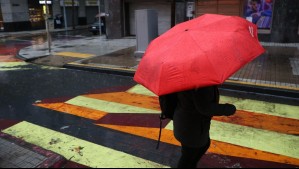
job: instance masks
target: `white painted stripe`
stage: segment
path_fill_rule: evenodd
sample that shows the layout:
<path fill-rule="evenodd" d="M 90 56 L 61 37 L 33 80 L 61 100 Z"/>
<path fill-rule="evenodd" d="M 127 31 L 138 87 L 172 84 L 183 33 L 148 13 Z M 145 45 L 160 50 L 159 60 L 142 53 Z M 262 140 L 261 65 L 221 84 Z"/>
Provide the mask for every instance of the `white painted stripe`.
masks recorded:
<path fill-rule="evenodd" d="M 30 143 L 41 147 L 59 154 L 63 156 L 67 159 L 70 159 L 75 162 L 80 164 L 94 168 L 166 168 L 166 166 L 161 165 L 141 158 L 105 147 L 89 142 L 80 139 L 45 128 L 26 122 L 22 122 L 5 130 L 4 133 L 20 138 Z"/>
<path fill-rule="evenodd" d="M 68 104 L 84 107 L 96 110 L 103 111 L 109 113 L 144 113 L 151 114 L 155 113 L 158 114 L 161 112 L 155 110 L 137 107 L 118 103 L 95 99 L 82 96 L 79 96 L 66 102 Z"/>

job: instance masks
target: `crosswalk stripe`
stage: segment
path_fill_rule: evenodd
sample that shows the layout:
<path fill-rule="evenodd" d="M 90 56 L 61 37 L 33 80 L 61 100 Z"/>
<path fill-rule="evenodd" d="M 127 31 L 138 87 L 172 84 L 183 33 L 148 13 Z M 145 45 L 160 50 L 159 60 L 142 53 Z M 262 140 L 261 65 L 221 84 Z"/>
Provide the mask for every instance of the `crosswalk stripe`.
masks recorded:
<path fill-rule="evenodd" d="M 209 150 L 210 153 L 220 154 L 225 155 L 237 157 L 254 159 L 268 161 L 288 164 L 299 165 L 299 159 L 294 158 L 278 154 L 274 154 L 272 153 L 259 150 L 245 147 L 236 145 L 215 140 L 212 140 L 211 146 Z M 159 130 L 158 128 L 154 128 L 126 126 L 113 125 L 103 124 L 97 124 L 100 126 L 135 135 L 155 140 L 157 140 L 158 136 Z M 172 127 L 172 123 L 167 127 L 170 129 L 163 129 L 161 139 L 162 142 L 180 146 L 180 144 L 175 138 L 173 134 Z"/>
<path fill-rule="evenodd" d="M 98 110 L 109 113 L 146 113 L 151 114 L 156 113 L 160 113 L 160 111 L 150 109 L 142 108 L 137 107 L 124 104 L 122 104 L 111 102 L 100 100 L 90 98 L 81 96 L 79 96 L 66 102 L 67 103 L 73 105 L 80 106 L 96 110 Z"/>
<path fill-rule="evenodd" d="M 261 114 L 243 111 L 238 111 L 235 115 L 227 117 L 225 116 L 217 116 L 213 117 L 213 120 L 244 126 L 251 127 L 259 129 L 267 130 L 281 133 L 295 135 L 299 135 L 299 127 L 298 129 L 299 124 L 299 120 L 280 117 L 276 116 Z"/>
<path fill-rule="evenodd" d="M 30 68 L 26 67 L 25 66 L 29 65 L 25 62 L 0 62 L 0 71 L 7 71 L 22 70 L 30 70 Z"/>
<path fill-rule="evenodd" d="M 295 106 L 280 104 L 267 102 L 263 101 L 259 101 L 247 99 L 236 98 L 224 96 L 221 96 L 221 100 L 220 98 L 221 103 L 229 103 L 234 104 L 237 108 L 239 110 L 264 114 L 269 115 L 277 116 L 287 118 L 295 119 L 299 120 L 299 106 Z M 151 92 L 144 87 L 140 85 L 137 85 L 127 91 L 130 93 L 133 93 L 150 96 L 155 96 L 155 94 Z"/>
<path fill-rule="evenodd" d="M 299 137 L 297 136 L 285 134 L 264 130 L 243 126 L 232 124 L 215 121 L 213 120 L 211 124 L 210 135 L 211 139 L 232 144 L 254 149 L 258 150 L 287 156 L 299 159 Z M 165 128 L 173 131 L 173 123 L 172 122 Z"/>
<path fill-rule="evenodd" d="M 13 55 L 1 55 L 0 53 L 0 62 L 22 62 L 22 60 L 18 59 Z"/>
<path fill-rule="evenodd" d="M 2 131 L 5 133 L 16 137 L 21 138 L 27 142 L 41 147 L 48 150 L 52 151 L 61 155 L 68 159 L 70 159 L 75 162 L 83 165 L 95 168 L 103 168 L 101 167 L 110 168 L 164 168 L 168 167 L 147 160 L 118 151 L 105 147 L 89 142 L 80 139 L 64 134 L 42 127 L 26 122 L 22 122 Z"/>
<path fill-rule="evenodd" d="M 273 103 L 262 101 L 253 100 L 247 99 L 235 98 L 231 97 L 221 96 L 221 99 L 220 99 L 222 103 L 230 103 L 234 104 L 237 108 L 238 110 L 242 110 L 252 112 L 282 117 L 295 119 L 299 120 L 299 106 L 286 105 L 284 104 Z"/>
<path fill-rule="evenodd" d="M 249 127 L 214 121 L 212 121 L 211 129 L 210 133 L 213 140 L 215 140 L 233 144 L 245 147 L 259 150 L 272 153 L 277 154 L 283 155 L 299 159 L 299 137 L 297 136 L 290 135 L 273 132 Z"/>
<path fill-rule="evenodd" d="M 64 103 L 42 103 L 38 104 L 34 104 L 37 106 L 53 110 L 69 114 L 74 115 L 85 118 L 93 120 L 97 120 L 103 117 L 108 114 L 106 112 L 98 111 L 100 110 L 95 110 L 83 107 L 72 105 Z"/>
<path fill-rule="evenodd" d="M 160 106 L 158 101 L 156 97 L 152 97 L 143 95 L 136 94 L 124 92 L 116 92 L 114 93 L 95 94 L 85 95 L 83 96 L 99 100 L 102 100 L 110 102 L 119 103 L 133 106 L 138 107 L 156 110 L 159 111 L 160 111 Z"/>

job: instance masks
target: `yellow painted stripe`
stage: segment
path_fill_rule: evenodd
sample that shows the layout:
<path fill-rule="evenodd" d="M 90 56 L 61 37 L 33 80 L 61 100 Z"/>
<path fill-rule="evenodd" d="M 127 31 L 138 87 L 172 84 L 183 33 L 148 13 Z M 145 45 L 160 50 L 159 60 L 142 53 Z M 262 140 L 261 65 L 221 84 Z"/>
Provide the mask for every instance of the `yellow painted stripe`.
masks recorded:
<path fill-rule="evenodd" d="M 142 95 L 151 96 L 156 96 L 157 98 L 157 95 L 152 92 L 141 85 L 137 85 L 133 87 L 126 92 L 133 93 Z"/>
<path fill-rule="evenodd" d="M 31 69 L 27 67 L 23 67 L 26 66 L 30 65 L 25 62 L 3 62 L 1 63 L 0 64 L 0 71 L 7 71 L 22 70 L 29 70 Z"/>
<path fill-rule="evenodd" d="M 238 108 L 236 109 L 251 112 L 258 113 L 275 116 L 287 118 L 295 119 L 299 120 L 299 106 L 295 106 L 280 104 L 267 102 L 263 101 L 259 101 L 247 99 L 235 98 L 231 97 L 221 96 L 221 100 L 220 98 L 221 103 L 229 103 L 233 104 Z M 137 85 L 127 91 L 130 93 L 134 93 L 142 95 L 152 96 L 156 96 L 153 93 L 141 85 Z"/>
<path fill-rule="evenodd" d="M 75 162 L 84 165 L 95 168 L 165 168 L 167 167 L 156 163 L 118 151 L 105 147 L 89 142 L 80 139 L 45 128 L 26 122 L 22 122 L 18 124 L 7 129 L 2 132 L 16 137 L 21 138 L 27 142 L 36 145 L 64 156 L 66 159 L 70 159 Z M 49 144 L 52 142 L 54 144 Z"/>
<path fill-rule="evenodd" d="M 215 140 L 233 144 L 245 147 L 259 150 L 272 153 L 277 154 L 283 155 L 299 159 L 299 138 L 298 136 L 283 134 L 275 132 L 248 127 L 214 121 L 212 121 L 211 130 L 210 134 L 212 139 Z"/>
<path fill-rule="evenodd" d="M 237 108 L 239 110 L 247 111 L 251 112 L 264 114 L 287 118 L 295 119 L 299 120 L 299 106 L 283 105 L 285 104 L 272 103 L 263 101 L 259 101 L 247 99 L 235 98 L 231 97 L 221 96 L 220 102 L 225 103 L 229 103 L 234 104 Z"/>
<path fill-rule="evenodd" d="M 85 107 L 88 108 L 105 112 L 110 113 L 139 113 L 154 114 L 154 113 L 158 114 L 161 112 L 156 110 L 151 109 L 141 108 L 124 104 L 117 103 L 101 100 L 91 98 L 80 96 L 79 96 L 66 102 L 68 104 Z"/>
<path fill-rule="evenodd" d="M 92 54 L 81 53 L 69 52 L 57 52 L 59 53 L 55 53 L 55 55 L 62 56 L 70 57 L 81 58 L 86 58 L 93 57 L 96 55 Z"/>

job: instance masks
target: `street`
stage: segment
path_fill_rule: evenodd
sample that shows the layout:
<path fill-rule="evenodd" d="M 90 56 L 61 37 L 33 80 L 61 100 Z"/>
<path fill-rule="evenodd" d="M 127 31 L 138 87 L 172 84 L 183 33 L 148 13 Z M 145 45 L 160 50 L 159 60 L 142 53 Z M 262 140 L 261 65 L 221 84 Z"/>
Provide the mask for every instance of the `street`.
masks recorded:
<path fill-rule="evenodd" d="M 2 132 L 22 139 L 30 143 L 59 154 L 71 161 L 89 167 L 96 168 L 100 167 L 111 168 L 148 168 L 175 167 L 180 155 L 180 147 L 172 133 L 172 122 L 164 122 L 160 149 L 156 150 L 159 127 L 159 116 L 160 110 L 157 96 L 141 86 L 136 84 L 131 77 L 75 70 L 39 65 L 23 62 L 15 57 L 18 49 L 45 41 L 42 35 L 34 38 L 2 40 L 0 46 L 0 127 Z M 221 102 L 235 104 L 238 110 L 237 114 L 231 117 L 214 117 L 211 129 L 212 146 L 203 158 L 198 167 L 203 168 L 211 167 L 222 168 L 270 168 L 294 168 L 299 166 L 299 106 L 268 102 L 260 100 L 221 95 Z"/>

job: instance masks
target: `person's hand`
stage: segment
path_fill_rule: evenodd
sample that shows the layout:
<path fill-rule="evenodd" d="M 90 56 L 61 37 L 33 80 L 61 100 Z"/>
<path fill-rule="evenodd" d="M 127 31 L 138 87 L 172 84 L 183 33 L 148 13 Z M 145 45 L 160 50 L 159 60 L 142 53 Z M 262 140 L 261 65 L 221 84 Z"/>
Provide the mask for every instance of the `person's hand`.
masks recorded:
<path fill-rule="evenodd" d="M 235 114 L 237 109 L 236 108 L 234 105 L 230 104 L 224 104 L 226 105 L 225 110 L 225 114 L 226 116 L 230 116 Z"/>

